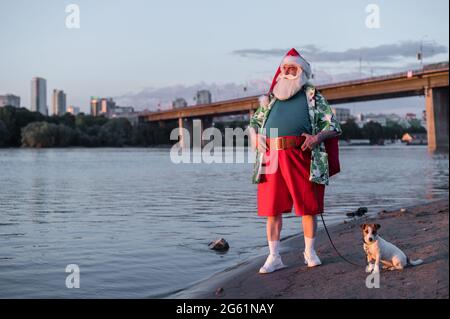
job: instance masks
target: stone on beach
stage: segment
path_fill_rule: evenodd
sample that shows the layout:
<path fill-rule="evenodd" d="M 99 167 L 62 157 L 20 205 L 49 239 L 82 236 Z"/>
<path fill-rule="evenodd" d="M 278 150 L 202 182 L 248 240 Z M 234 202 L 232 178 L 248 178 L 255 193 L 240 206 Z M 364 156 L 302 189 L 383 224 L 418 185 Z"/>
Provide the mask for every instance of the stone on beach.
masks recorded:
<path fill-rule="evenodd" d="M 368 211 L 367 207 L 359 207 L 356 211 L 352 212 L 346 214 L 346 216 L 351 217 L 360 217 L 366 214 Z"/>
<path fill-rule="evenodd" d="M 230 248 L 228 243 L 225 239 L 221 238 L 219 239 L 209 243 L 209 245 L 208 245 L 210 249 L 220 251 L 225 251 L 229 249 Z"/>

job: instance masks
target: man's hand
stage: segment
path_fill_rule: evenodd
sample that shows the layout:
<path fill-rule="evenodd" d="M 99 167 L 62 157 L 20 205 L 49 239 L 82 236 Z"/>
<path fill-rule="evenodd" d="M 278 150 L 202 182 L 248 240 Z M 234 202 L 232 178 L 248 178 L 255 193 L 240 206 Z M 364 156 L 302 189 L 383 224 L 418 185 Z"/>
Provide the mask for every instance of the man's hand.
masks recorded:
<path fill-rule="evenodd" d="M 266 153 L 267 149 L 268 149 L 267 146 L 266 136 L 262 134 L 258 134 L 257 137 L 257 143 L 258 151 L 263 154 Z"/>
<path fill-rule="evenodd" d="M 304 134 L 300 135 L 305 137 L 305 140 L 301 147 L 301 149 L 302 151 L 311 150 L 320 143 L 319 139 L 317 135 L 311 135 L 306 133 L 302 133 Z"/>
<path fill-rule="evenodd" d="M 312 135 L 305 133 L 301 134 L 306 138 L 301 148 L 304 152 L 307 148 L 311 150 L 316 146 L 327 139 L 335 137 L 339 135 L 338 132 L 334 131 L 321 131 L 316 135 Z"/>
<path fill-rule="evenodd" d="M 264 153 L 267 151 L 266 136 L 262 134 L 258 134 L 255 129 L 251 127 L 250 130 L 250 135 L 251 147 L 254 152 L 257 148 L 259 152 Z"/>
<path fill-rule="evenodd" d="M 251 149 L 252 151 L 256 151 L 257 145 L 257 133 L 254 127 L 249 127 L 250 139 L 250 143 Z"/>

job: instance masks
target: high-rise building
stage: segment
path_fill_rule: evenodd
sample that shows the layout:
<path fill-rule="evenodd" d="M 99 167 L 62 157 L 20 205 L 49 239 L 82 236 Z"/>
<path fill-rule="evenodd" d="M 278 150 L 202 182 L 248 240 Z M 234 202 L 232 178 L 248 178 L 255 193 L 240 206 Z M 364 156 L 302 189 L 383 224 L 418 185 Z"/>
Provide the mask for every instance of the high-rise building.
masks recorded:
<path fill-rule="evenodd" d="M 0 95 L 0 107 L 9 106 L 7 105 L 19 108 L 20 106 L 20 97 L 12 94 L 7 94 L 3 95 Z"/>
<path fill-rule="evenodd" d="M 73 105 L 69 106 L 67 109 L 67 112 L 73 114 L 71 115 L 76 115 L 80 113 L 80 109 L 79 107 L 71 106 Z"/>
<path fill-rule="evenodd" d="M 174 108 L 187 107 L 187 101 L 183 98 L 176 98 L 172 103 L 172 107 Z"/>
<path fill-rule="evenodd" d="M 108 116 L 112 113 L 116 105 L 112 98 L 105 98 L 101 100 L 101 106 L 100 113 L 105 115 Z"/>
<path fill-rule="evenodd" d="M 63 116 L 66 112 L 66 95 L 63 90 L 59 90 L 55 89 L 53 91 L 52 105 L 53 111 L 53 115 Z"/>
<path fill-rule="evenodd" d="M 206 104 L 210 104 L 212 99 L 211 98 L 211 94 L 209 90 L 199 90 L 201 91 L 197 91 L 196 98 L 197 105 Z"/>
<path fill-rule="evenodd" d="M 110 116 L 110 115 L 114 110 L 116 104 L 112 98 L 107 98 L 91 97 L 91 115 L 93 116 L 97 116 L 101 115 Z"/>
<path fill-rule="evenodd" d="M 100 112 L 100 99 L 96 97 L 91 97 L 90 104 L 91 112 L 90 112 L 92 116 L 98 116 Z"/>
<path fill-rule="evenodd" d="M 48 115 L 47 100 L 47 94 L 46 81 L 44 78 L 36 77 L 31 80 L 31 101 L 30 106 L 32 111 L 39 112 L 44 115 Z"/>

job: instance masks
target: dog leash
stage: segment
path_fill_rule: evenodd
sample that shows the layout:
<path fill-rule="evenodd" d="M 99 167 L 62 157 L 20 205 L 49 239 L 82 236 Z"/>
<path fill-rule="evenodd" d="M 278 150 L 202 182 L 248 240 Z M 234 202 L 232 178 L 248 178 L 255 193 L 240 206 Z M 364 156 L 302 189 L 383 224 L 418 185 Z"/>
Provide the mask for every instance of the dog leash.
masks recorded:
<path fill-rule="evenodd" d="M 364 266 L 351 261 L 344 257 L 339 251 L 336 247 L 333 241 L 326 225 L 325 221 L 323 217 L 323 213 L 321 212 L 320 214 L 323 225 L 329 240 L 333 248 L 339 257 L 346 262 L 354 266 L 361 267 L 359 266 Z M 317 201 L 317 196 L 316 187 L 315 183 L 313 183 L 313 191 L 316 198 Z"/>
<path fill-rule="evenodd" d="M 354 266 L 359 266 L 357 267 L 364 266 L 351 261 L 346 258 L 339 252 L 334 243 L 330 235 L 324 220 L 323 215 L 324 214 L 320 213 L 323 225 L 328 237 L 331 244 L 338 256 L 346 262 Z"/>

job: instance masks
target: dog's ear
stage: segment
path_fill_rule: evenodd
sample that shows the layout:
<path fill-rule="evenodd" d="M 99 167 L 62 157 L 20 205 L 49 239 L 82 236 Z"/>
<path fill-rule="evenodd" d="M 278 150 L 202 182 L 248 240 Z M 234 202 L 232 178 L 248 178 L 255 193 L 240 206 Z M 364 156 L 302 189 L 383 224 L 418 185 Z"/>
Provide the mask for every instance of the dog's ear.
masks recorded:
<path fill-rule="evenodd" d="M 381 225 L 379 224 L 375 224 L 375 226 L 377 230 L 381 228 Z"/>
<path fill-rule="evenodd" d="M 360 227 L 363 231 L 366 227 L 366 224 L 361 224 Z"/>

